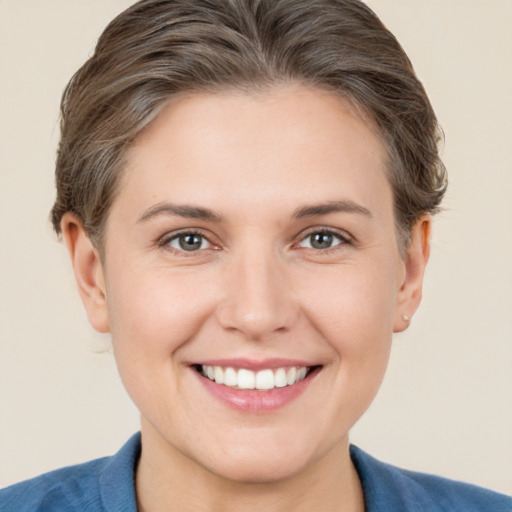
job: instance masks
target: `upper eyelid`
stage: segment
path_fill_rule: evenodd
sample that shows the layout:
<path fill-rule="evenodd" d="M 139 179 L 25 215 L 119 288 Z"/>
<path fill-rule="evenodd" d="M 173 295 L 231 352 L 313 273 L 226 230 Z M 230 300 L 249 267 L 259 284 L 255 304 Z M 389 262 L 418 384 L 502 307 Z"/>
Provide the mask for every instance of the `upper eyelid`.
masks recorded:
<path fill-rule="evenodd" d="M 340 239 L 345 240 L 350 242 L 354 241 L 354 237 L 347 232 L 347 231 L 335 228 L 322 226 L 318 226 L 316 227 L 312 227 L 305 230 L 300 233 L 297 238 L 300 241 L 304 240 L 307 237 L 315 233 L 327 233 L 332 234 L 339 237 Z"/>
<path fill-rule="evenodd" d="M 196 235 L 200 236 L 204 238 L 213 246 L 218 245 L 211 239 L 212 237 L 207 235 L 201 229 L 197 228 L 184 228 L 173 231 L 167 232 L 156 239 L 156 243 L 161 246 L 168 244 L 172 240 L 176 239 L 180 236 L 189 234 Z"/>
<path fill-rule="evenodd" d="M 320 232 L 332 234 L 347 242 L 355 243 L 354 237 L 347 232 L 347 231 L 332 227 L 322 226 L 313 226 L 303 230 L 291 240 L 291 246 L 295 245 L 314 233 L 320 233 Z M 220 244 L 212 239 L 213 237 L 204 232 L 205 231 L 201 228 L 188 227 L 167 232 L 156 239 L 156 244 L 162 246 L 166 245 L 172 240 L 182 235 L 193 234 L 203 237 L 213 246 L 219 246 Z"/>

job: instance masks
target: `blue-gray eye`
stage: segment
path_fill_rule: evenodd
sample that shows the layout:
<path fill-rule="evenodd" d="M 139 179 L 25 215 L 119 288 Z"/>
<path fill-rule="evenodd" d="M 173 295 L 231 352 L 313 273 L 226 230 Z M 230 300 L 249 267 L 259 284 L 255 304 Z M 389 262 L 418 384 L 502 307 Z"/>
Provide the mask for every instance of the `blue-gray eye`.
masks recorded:
<path fill-rule="evenodd" d="M 320 250 L 324 250 L 341 244 L 346 242 L 346 240 L 340 236 L 332 232 L 326 231 L 319 231 L 311 233 L 304 238 L 299 244 L 300 247 L 310 248 Z"/>
<path fill-rule="evenodd" d="M 182 233 L 172 238 L 168 243 L 169 246 L 175 249 L 191 252 L 209 248 L 211 245 L 209 241 L 203 236 L 199 234 L 195 233 Z"/>

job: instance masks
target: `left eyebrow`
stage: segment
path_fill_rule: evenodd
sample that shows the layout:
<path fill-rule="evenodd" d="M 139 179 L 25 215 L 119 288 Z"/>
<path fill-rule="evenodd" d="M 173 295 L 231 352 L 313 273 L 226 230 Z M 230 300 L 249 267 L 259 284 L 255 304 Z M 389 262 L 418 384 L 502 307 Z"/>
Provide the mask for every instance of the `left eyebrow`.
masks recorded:
<path fill-rule="evenodd" d="M 340 201 L 331 201 L 324 203 L 313 205 L 308 205 L 301 207 L 294 211 L 293 216 L 294 218 L 299 219 L 303 218 L 323 215 L 340 212 L 361 214 L 370 218 L 373 218 L 372 212 L 363 206 L 348 200 L 342 200 Z"/>

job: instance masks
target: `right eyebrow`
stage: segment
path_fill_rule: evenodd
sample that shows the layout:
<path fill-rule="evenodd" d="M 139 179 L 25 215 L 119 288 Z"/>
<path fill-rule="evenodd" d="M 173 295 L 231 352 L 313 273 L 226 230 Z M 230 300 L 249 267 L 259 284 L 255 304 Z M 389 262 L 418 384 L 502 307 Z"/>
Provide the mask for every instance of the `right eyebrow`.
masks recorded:
<path fill-rule="evenodd" d="M 206 220 L 216 222 L 222 222 L 222 217 L 210 209 L 191 205 L 179 205 L 166 202 L 159 203 L 147 209 L 139 218 L 136 222 L 144 222 L 157 216 L 165 215 L 168 216 L 177 216 L 196 219 Z"/>

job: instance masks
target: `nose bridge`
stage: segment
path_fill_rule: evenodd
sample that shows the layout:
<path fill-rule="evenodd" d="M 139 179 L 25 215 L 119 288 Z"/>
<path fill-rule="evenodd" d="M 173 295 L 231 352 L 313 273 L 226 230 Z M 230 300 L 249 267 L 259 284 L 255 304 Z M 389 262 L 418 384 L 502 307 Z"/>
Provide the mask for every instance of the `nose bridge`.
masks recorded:
<path fill-rule="evenodd" d="M 249 339 L 258 340 L 277 332 L 288 331 L 296 320 L 297 314 L 297 306 L 294 300 L 287 274 L 279 257 L 272 249 L 262 250 L 261 246 L 257 248 L 249 246 L 235 254 L 226 272 L 228 282 L 226 287 L 228 291 L 223 302 L 218 306 L 218 315 L 219 321 L 224 328 L 237 331 Z"/>

